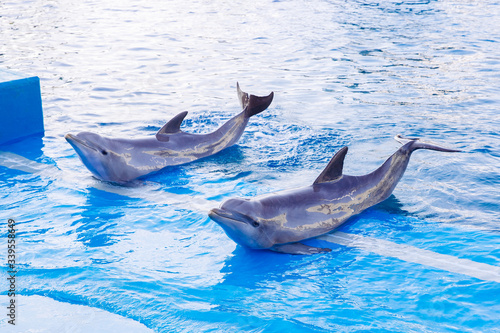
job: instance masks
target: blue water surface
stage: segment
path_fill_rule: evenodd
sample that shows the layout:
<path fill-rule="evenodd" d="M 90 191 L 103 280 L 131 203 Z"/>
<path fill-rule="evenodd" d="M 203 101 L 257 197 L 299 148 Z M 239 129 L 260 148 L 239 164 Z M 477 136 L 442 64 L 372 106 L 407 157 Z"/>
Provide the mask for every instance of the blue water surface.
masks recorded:
<path fill-rule="evenodd" d="M 245 249 L 231 241 L 217 224 L 208 219 L 207 212 L 230 197 L 247 197 L 311 184 L 337 150 L 349 145 L 344 173 L 358 175 L 373 171 L 400 146 L 392 138 L 397 134 L 424 138 L 464 152 L 455 154 L 417 150 L 392 197 L 349 221 L 339 231 L 426 250 L 496 267 L 500 266 L 500 25 L 500 4 L 495 1 L 270 1 L 136 1 L 3 1 L 0 16 L 0 67 L 41 77 L 46 136 L 0 147 L 13 163 L 0 166 L 1 230 L 5 237 L 8 217 L 18 221 L 19 292 L 99 308 L 133 319 L 158 332 L 500 332 L 500 283 L 382 255 L 367 250 L 316 240 L 311 241 L 332 248 L 331 254 L 297 256 Z M 240 111 L 235 90 L 237 80 L 245 91 L 259 95 L 276 92 L 271 108 L 252 118 L 238 144 L 214 156 L 182 166 L 172 167 L 124 187 L 94 179 L 63 137 L 68 132 L 92 131 L 111 137 L 135 137 L 153 135 L 169 119 L 183 110 L 190 111 L 181 128 L 192 133 L 209 133 Z M 6 294 L 6 282 L 1 278 L 0 294 Z"/>

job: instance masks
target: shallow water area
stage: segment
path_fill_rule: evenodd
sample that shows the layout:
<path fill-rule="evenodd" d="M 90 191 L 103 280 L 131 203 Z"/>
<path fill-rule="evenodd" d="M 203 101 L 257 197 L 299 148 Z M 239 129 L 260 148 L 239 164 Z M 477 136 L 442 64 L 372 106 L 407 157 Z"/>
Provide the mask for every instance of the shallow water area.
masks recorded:
<path fill-rule="evenodd" d="M 46 136 L 0 147 L 0 234 L 7 235 L 7 219 L 17 221 L 18 253 L 17 292 L 25 297 L 42 297 L 121 316 L 158 332 L 242 331 L 247 332 L 349 332 L 358 331 L 403 332 L 500 332 L 499 271 L 500 97 L 500 5 L 493 1 L 263 1 L 245 2 L 147 1 L 39 1 L 3 2 L 0 17 L 0 67 L 41 77 Z M 349 146 L 343 172 L 359 176 L 374 170 L 401 145 L 392 139 L 397 134 L 423 138 L 464 152 L 451 154 L 432 151 L 415 151 L 405 174 L 389 199 L 357 216 L 327 238 L 308 240 L 308 244 L 332 248 L 331 254 L 296 256 L 244 249 L 229 239 L 220 227 L 209 219 L 206 212 L 232 197 L 247 197 L 311 184 L 338 149 Z M 110 137 L 138 137 L 154 135 L 166 121 L 183 110 L 190 111 L 181 128 L 190 133 L 209 133 L 240 111 L 236 95 L 236 80 L 246 92 L 260 95 L 275 91 L 272 107 L 251 119 L 238 144 L 211 157 L 182 166 L 172 167 L 124 186 L 99 181 L 91 176 L 63 136 L 69 132 L 91 131 Z M 30 319 L 20 306 L 18 320 L 25 324 Z M 7 281 L 1 278 L 0 295 L 7 296 Z M 1 237 L 0 256 L 5 258 L 6 238 Z M 11 328 L 0 313 L 0 330 Z M 8 272 L 2 265 L 0 276 Z"/>

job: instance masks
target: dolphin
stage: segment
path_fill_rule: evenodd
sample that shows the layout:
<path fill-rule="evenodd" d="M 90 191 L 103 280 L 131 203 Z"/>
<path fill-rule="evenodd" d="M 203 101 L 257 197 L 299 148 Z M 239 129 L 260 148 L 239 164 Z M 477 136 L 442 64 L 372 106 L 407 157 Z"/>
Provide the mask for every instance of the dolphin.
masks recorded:
<path fill-rule="evenodd" d="M 236 143 L 241 136 L 251 116 L 255 115 L 267 109 L 273 99 L 273 92 L 264 97 L 249 95 L 241 90 L 237 82 L 237 93 L 243 111 L 228 121 L 215 131 L 204 135 L 186 133 L 180 129 L 181 124 L 188 112 L 181 112 L 169 121 L 152 137 L 133 139 L 109 138 L 90 132 L 82 132 L 76 135 L 68 134 L 64 137 L 72 146 L 85 166 L 91 171 L 93 175 L 102 180 L 120 183 L 124 183 L 162 169 L 168 166 L 183 164 L 214 154 Z"/>
<path fill-rule="evenodd" d="M 343 175 L 343 164 L 348 148 L 344 147 L 338 151 L 312 185 L 300 188 L 262 195 L 252 198 L 232 198 L 226 201 L 218 208 L 212 209 L 209 213 L 210 218 L 220 225 L 229 237 L 237 243 L 253 249 L 266 249 L 289 254 L 312 254 L 331 251 L 331 249 L 314 247 L 300 243 L 300 241 L 310 239 L 332 231 L 344 223 L 351 217 L 381 202 L 389 197 L 406 170 L 412 152 L 418 149 L 427 149 L 448 152 L 458 152 L 458 150 L 449 149 L 425 142 L 417 138 L 409 139 L 398 135 L 394 138 L 403 145 L 377 169 L 371 173 L 361 176 Z"/>

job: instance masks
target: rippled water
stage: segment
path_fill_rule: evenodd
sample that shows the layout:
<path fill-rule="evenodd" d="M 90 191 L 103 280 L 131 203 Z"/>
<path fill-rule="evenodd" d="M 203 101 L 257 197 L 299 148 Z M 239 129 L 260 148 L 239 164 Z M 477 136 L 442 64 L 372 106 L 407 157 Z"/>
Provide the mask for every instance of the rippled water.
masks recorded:
<path fill-rule="evenodd" d="M 25 172 L 0 166 L 2 221 L 12 217 L 18 221 L 21 242 L 19 287 L 22 294 L 47 296 L 57 300 L 100 308 L 138 321 L 157 331 L 284 331 L 493 332 L 500 327 L 499 284 L 334 243 L 330 255 L 294 256 L 247 250 L 235 245 L 205 213 L 229 197 L 254 195 L 311 184 L 338 148 L 349 146 L 344 172 L 358 175 L 372 171 L 400 146 L 391 138 L 397 134 L 422 137 L 465 152 L 456 155 L 420 150 L 413 155 L 409 168 L 390 199 L 360 215 L 339 229 L 344 232 L 394 242 L 499 267 L 500 103 L 500 5 L 494 1 L 212 1 L 57 1 L 0 2 L 0 67 L 40 76 L 46 129 L 44 139 L 32 139 L 0 148 L 37 162 L 18 160 Z M 238 145 L 201 161 L 169 169 L 126 187 L 103 183 L 92 177 L 63 138 L 66 133 L 88 130 L 115 137 L 151 136 L 170 118 L 184 109 L 190 112 L 182 128 L 193 133 L 205 133 L 216 128 L 239 111 L 235 90 L 237 80 L 246 92 L 262 95 L 274 90 L 276 99 L 268 110 L 252 119 Z"/>

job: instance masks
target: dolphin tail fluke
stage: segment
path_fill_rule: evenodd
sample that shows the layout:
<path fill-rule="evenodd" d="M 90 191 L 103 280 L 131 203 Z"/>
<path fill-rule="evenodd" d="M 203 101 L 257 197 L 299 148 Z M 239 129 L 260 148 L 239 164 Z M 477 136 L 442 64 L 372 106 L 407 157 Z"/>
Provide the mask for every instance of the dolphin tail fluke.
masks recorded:
<path fill-rule="evenodd" d="M 434 144 L 425 142 L 418 138 L 405 138 L 398 134 L 398 135 L 395 136 L 395 140 L 408 147 L 409 151 L 412 152 L 415 150 L 420 149 L 426 149 L 439 151 L 446 152 L 462 152 L 459 150 L 451 149 L 439 146 L 439 145 Z"/>
<path fill-rule="evenodd" d="M 239 83 L 237 81 L 237 89 L 238 99 L 243 110 L 247 105 L 249 100 L 249 96 L 248 93 L 244 92 L 240 89 Z"/>
<path fill-rule="evenodd" d="M 248 93 L 244 92 L 240 89 L 239 83 L 237 83 L 237 88 L 238 98 L 247 118 L 257 114 L 267 109 L 271 103 L 275 94 L 272 92 L 267 96 L 261 97 L 253 95 L 249 95 Z"/>

